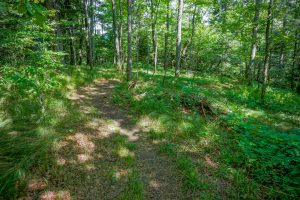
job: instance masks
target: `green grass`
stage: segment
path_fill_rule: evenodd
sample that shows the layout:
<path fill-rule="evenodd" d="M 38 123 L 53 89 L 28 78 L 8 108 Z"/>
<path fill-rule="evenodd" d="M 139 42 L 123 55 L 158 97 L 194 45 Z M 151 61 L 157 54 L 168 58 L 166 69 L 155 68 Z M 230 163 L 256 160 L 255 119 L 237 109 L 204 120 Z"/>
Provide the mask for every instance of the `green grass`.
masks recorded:
<path fill-rule="evenodd" d="M 9 199 L 16 198 L 21 195 L 26 186 L 27 175 L 32 168 L 41 170 L 45 170 L 50 166 L 53 161 L 50 153 L 54 142 L 70 133 L 83 124 L 86 120 L 74 103 L 67 98 L 68 94 L 78 87 L 89 83 L 98 78 L 110 78 L 114 76 L 114 69 L 109 67 L 105 68 L 96 67 L 91 71 L 85 66 L 67 67 L 54 70 L 45 71 L 40 71 L 40 74 L 34 70 L 32 74 L 30 70 L 25 67 L 18 70 L 3 69 L 3 71 L 0 82 L 1 93 L 0 100 L 0 182 L 0 198 Z M 48 71 L 51 77 L 45 77 Z"/>
<path fill-rule="evenodd" d="M 130 200 L 134 199 L 139 200 L 144 199 L 144 193 L 143 184 L 140 177 L 138 172 L 136 171 L 131 171 L 128 177 L 128 183 L 127 187 L 123 193 L 116 199 L 125 200 Z"/>
<path fill-rule="evenodd" d="M 123 200 L 140 199 L 144 199 L 144 188 L 138 169 L 137 171 L 136 160 L 134 153 L 137 147 L 135 143 L 128 141 L 127 137 L 121 135 L 117 135 L 112 142 L 118 147 L 116 148 L 115 149 L 115 155 L 120 158 L 119 159 L 118 164 L 114 167 L 118 170 L 126 168 L 127 173 L 126 177 L 122 177 L 125 179 L 123 183 L 123 185 L 125 189 L 118 195 L 117 199 Z M 112 179 L 116 179 L 114 174 Z"/>
<path fill-rule="evenodd" d="M 159 149 L 174 159 L 174 161 L 183 174 L 185 185 L 189 188 L 194 188 L 194 193 L 201 192 L 208 198 L 221 198 L 225 196 L 232 198 L 260 199 L 267 198 L 293 199 L 299 196 L 300 180 L 300 162 L 299 158 L 300 146 L 300 96 L 285 90 L 269 87 L 265 104 L 260 103 L 258 86 L 248 87 L 240 81 L 222 77 L 203 75 L 194 79 L 184 74 L 179 78 L 174 78 L 172 72 L 168 72 L 165 83 L 163 83 L 163 72 L 158 72 L 155 76 L 140 69 L 138 81 L 135 88 L 129 90 L 127 82 L 120 84 L 116 89 L 114 97 L 115 102 L 126 107 L 136 116 L 137 120 L 150 119 L 152 128 L 148 135 L 150 139 L 161 141 L 162 145 Z M 198 100 L 205 99 L 213 109 L 213 113 L 205 118 L 197 106 Z M 216 164 L 215 168 L 210 167 L 206 159 L 209 155 Z M 226 183 L 223 190 L 218 190 L 220 182 Z M 212 176 L 216 181 L 212 181 L 207 176 Z M 197 187 L 203 183 L 205 187 Z M 207 182 L 210 187 L 206 188 Z"/>

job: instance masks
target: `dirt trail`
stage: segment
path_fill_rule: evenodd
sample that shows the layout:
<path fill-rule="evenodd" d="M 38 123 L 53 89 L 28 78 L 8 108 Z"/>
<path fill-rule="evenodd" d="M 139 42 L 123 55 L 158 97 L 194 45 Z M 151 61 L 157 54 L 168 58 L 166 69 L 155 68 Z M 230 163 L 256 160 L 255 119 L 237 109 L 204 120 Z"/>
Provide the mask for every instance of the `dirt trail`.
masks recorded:
<path fill-rule="evenodd" d="M 130 114 L 124 109 L 122 109 L 112 103 L 112 95 L 113 89 L 118 82 L 112 80 L 108 81 L 100 80 L 87 87 L 80 89 L 70 97 L 80 108 L 83 114 L 88 116 L 88 120 L 84 123 L 85 125 L 81 127 L 62 141 L 58 142 L 54 150 L 57 161 L 57 166 L 52 166 L 47 175 L 43 174 L 42 178 L 38 176 L 30 181 L 29 188 L 29 196 L 33 199 L 42 199 L 46 200 L 53 199 L 120 199 L 125 198 L 123 193 L 131 192 L 127 190 L 129 180 L 125 177 L 131 172 L 116 153 L 118 150 L 116 143 L 121 138 L 136 145 L 136 148 L 130 152 L 134 157 L 135 161 L 134 168 L 138 172 L 140 180 L 143 186 L 144 195 L 144 199 L 182 199 L 181 181 L 172 162 L 162 155 L 158 154 L 151 143 L 145 136 L 148 127 L 136 124 Z"/>

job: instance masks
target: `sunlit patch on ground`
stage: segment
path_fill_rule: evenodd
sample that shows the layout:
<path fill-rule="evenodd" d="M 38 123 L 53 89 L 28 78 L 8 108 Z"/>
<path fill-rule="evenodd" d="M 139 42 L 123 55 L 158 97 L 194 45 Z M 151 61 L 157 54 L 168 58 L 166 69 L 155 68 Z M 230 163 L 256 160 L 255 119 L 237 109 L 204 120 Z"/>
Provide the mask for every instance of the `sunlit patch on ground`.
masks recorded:
<path fill-rule="evenodd" d="M 53 149 L 57 151 L 58 151 L 62 148 L 68 145 L 68 142 L 66 141 L 60 141 L 54 144 L 54 148 Z"/>
<path fill-rule="evenodd" d="M 90 140 L 88 136 L 82 133 L 76 133 L 75 135 L 71 136 L 68 137 L 68 141 L 69 140 L 76 142 L 78 148 L 84 151 L 91 152 L 93 152 L 95 149 L 95 144 Z"/>
<path fill-rule="evenodd" d="M 85 154 L 79 154 L 78 156 L 77 154 L 77 159 L 79 163 L 84 163 L 88 161 L 93 159 L 93 157 L 89 155 Z"/>
<path fill-rule="evenodd" d="M 30 181 L 29 179 L 28 186 L 28 190 L 31 191 L 37 191 L 42 190 L 46 188 L 47 184 L 45 181 L 46 180 L 40 179 L 31 179 Z"/>
<path fill-rule="evenodd" d="M 103 120 L 98 118 L 95 118 L 87 122 L 86 126 L 87 128 L 98 129 L 102 124 L 103 126 L 104 122 Z"/>
<path fill-rule="evenodd" d="M 204 157 L 207 165 L 213 168 L 217 168 L 218 167 L 217 163 L 214 162 L 209 156 L 210 155 L 207 155 Z"/>
<path fill-rule="evenodd" d="M 40 196 L 40 200 L 59 200 L 57 199 L 62 200 L 70 200 L 72 199 L 69 191 L 62 190 L 57 192 L 51 191 L 45 192 Z"/>
<path fill-rule="evenodd" d="M 159 182 L 156 181 L 158 180 L 150 180 L 149 183 L 150 187 L 157 189 L 159 189 L 160 185 L 161 186 Z"/>
<path fill-rule="evenodd" d="M 122 147 L 121 147 L 118 152 L 118 155 L 122 158 L 131 156 L 129 157 L 132 157 L 134 156 L 134 153 L 129 151 L 129 149 Z"/>
<path fill-rule="evenodd" d="M 85 168 L 87 171 L 96 170 L 96 166 L 93 164 L 87 164 L 86 163 Z"/>
<path fill-rule="evenodd" d="M 56 161 L 57 165 L 62 166 L 66 164 L 66 160 L 63 158 L 57 158 Z"/>
<path fill-rule="evenodd" d="M 116 171 L 114 175 L 113 174 L 113 178 L 117 181 L 121 179 L 122 178 L 124 178 L 128 176 L 129 171 L 127 170 L 121 169 L 117 171 Z"/>

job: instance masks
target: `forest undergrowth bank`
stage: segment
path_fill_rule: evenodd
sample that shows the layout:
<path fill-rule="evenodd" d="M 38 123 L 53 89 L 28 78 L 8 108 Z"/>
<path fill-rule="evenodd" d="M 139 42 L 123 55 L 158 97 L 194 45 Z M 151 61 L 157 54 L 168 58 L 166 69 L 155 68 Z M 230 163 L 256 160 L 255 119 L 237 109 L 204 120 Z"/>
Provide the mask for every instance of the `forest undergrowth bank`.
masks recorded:
<path fill-rule="evenodd" d="M 203 198 L 213 199 L 226 197 L 237 199 L 261 199 L 270 198 L 293 199 L 299 196 L 299 163 L 300 129 L 299 105 L 300 99 L 298 95 L 274 88 L 269 88 L 269 95 L 264 105 L 258 100 L 257 87 L 250 87 L 237 80 L 233 80 L 229 78 L 205 75 L 195 78 L 185 75 L 176 79 L 167 78 L 172 75 L 168 73 L 164 81 L 163 72 L 153 75 L 145 70 L 138 74 L 139 80 L 129 84 L 125 82 L 118 87 L 115 93 L 115 102 L 125 107 L 140 120 L 146 118 L 152 120 L 152 129 L 149 133 L 149 137 L 157 145 L 161 152 L 170 156 L 184 175 L 186 188 L 196 194 L 201 193 Z"/>

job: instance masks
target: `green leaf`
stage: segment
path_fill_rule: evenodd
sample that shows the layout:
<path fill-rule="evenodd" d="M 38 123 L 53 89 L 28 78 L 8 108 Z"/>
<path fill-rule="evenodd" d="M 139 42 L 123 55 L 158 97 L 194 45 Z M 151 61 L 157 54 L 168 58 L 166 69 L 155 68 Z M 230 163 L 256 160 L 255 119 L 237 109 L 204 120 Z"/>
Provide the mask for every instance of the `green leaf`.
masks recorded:
<path fill-rule="evenodd" d="M 27 12 L 31 15 L 35 14 L 34 13 L 32 6 L 28 0 L 26 0 L 26 2 L 25 3 Z"/>

